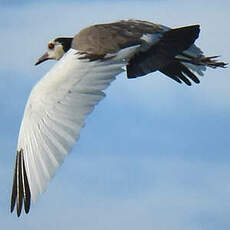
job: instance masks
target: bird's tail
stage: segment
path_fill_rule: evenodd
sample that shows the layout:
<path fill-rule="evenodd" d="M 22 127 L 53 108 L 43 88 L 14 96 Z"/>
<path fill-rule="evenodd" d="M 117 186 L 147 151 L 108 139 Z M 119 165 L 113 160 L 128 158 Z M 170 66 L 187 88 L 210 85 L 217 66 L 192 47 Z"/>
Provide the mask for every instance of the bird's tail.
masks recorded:
<path fill-rule="evenodd" d="M 220 56 L 211 56 L 207 57 L 202 55 L 197 57 L 193 57 L 188 55 L 184 53 L 179 57 L 175 59 L 184 63 L 189 63 L 193 65 L 201 66 L 205 66 L 213 68 L 221 67 L 222 68 L 226 68 L 228 64 L 229 63 L 222 62 L 215 59 L 219 57 Z"/>
<path fill-rule="evenodd" d="M 201 76 L 203 76 L 205 71 L 207 67 L 215 68 L 222 67 L 220 68 L 225 68 L 227 67 L 227 63 L 219 61 L 216 58 L 220 57 L 218 56 L 212 56 L 208 57 L 204 56 L 202 51 L 197 47 L 197 46 L 193 45 L 187 50 L 182 52 L 181 54 L 174 57 L 174 60 L 167 65 L 163 67 L 160 71 L 172 79 L 180 83 L 184 82 L 188 85 L 191 85 L 191 80 L 196 83 L 200 82 L 198 77 L 194 74 L 196 73 Z"/>

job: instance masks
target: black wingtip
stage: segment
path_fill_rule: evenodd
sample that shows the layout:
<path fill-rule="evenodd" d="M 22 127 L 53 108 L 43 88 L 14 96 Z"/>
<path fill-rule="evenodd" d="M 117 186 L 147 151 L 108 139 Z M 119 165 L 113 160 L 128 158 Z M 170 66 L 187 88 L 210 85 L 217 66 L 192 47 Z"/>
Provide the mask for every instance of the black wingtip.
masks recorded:
<path fill-rule="evenodd" d="M 17 182 L 18 180 L 17 189 L 17 213 L 18 217 L 20 216 L 23 204 L 23 183 L 22 172 L 23 174 L 22 169 L 22 151 L 20 151 L 18 152 L 19 158 L 18 156 L 19 161 L 18 159 L 17 172 Z"/>
<path fill-rule="evenodd" d="M 26 171 L 23 153 L 22 149 L 16 152 L 16 160 L 14 172 L 14 176 L 13 183 L 11 199 L 11 205 L 10 209 L 11 213 L 14 211 L 15 207 L 16 206 L 18 218 L 21 214 L 22 209 L 24 203 L 24 209 L 26 214 L 29 212 L 30 208 L 31 194 L 27 176 Z"/>
<path fill-rule="evenodd" d="M 18 158 L 18 154 L 16 154 L 16 159 L 14 173 L 13 184 L 12 188 L 11 201 L 11 205 L 10 210 L 12 214 L 13 211 L 16 203 L 17 193 L 17 166 Z"/>
<path fill-rule="evenodd" d="M 160 70 L 160 72 L 161 72 L 179 83 L 180 83 L 183 81 L 186 85 L 191 86 L 192 84 L 190 80 L 191 80 L 195 83 L 199 84 L 200 82 L 200 81 L 197 76 L 184 65 L 178 61 L 176 60 L 173 61 Z"/>
<path fill-rule="evenodd" d="M 26 214 L 28 214 L 30 209 L 31 200 L 31 196 L 30 189 L 27 176 L 25 166 L 24 157 L 23 160 L 23 170 L 24 174 L 23 172 L 24 189 L 24 209 Z"/>
<path fill-rule="evenodd" d="M 169 30 L 165 32 L 163 38 L 161 39 L 163 42 L 167 42 L 169 47 L 168 48 L 172 49 L 173 47 L 172 53 L 174 53 L 174 56 L 189 48 L 195 41 L 199 36 L 200 30 L 200 26 L 198 25 L 191 25 L 189 26 L 181 27 Z"/>

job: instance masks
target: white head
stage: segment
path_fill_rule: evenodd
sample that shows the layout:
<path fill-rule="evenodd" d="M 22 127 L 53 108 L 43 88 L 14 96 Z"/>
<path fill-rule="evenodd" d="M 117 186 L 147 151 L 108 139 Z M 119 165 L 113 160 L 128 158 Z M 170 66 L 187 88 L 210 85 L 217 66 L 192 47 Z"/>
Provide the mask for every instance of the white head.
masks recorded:
<path fill-rule="evenodd" d="M 56 38 L 52 40 L 49 42 L 47 47 L 48 51 L 42 56 L 41 56 L 35 64 L 36 65 L 37 65 L 49 59 L 53 59 L 58 60 L 71 48 L 72 39 L 74 38 L 68 38 L 63 37 L 59 38 Z"/>

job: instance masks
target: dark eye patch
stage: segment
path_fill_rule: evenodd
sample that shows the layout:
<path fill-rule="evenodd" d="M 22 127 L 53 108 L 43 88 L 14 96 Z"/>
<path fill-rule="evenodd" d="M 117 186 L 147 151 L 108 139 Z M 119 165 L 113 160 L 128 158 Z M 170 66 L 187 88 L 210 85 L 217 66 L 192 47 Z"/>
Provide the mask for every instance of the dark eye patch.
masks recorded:
<path fill-rule="evenodd" d="M 49 49 L 53 49 L 54 48 L 54 44 L 53 43 L 49 43 L 48 46 Z"/>

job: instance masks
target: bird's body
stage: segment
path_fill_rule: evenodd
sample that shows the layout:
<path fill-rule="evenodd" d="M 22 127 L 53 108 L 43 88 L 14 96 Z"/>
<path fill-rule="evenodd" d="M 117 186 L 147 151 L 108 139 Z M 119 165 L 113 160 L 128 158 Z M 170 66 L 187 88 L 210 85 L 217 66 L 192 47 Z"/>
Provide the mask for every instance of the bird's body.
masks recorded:
<path fill-rule="evenodd" d="M 19 135 L 11 203 L 11 211 L 17 206 L 17 214 L 20 215 L 23 203 L 27 214 L 30 208 L 30 200 L 36 201 L 37 197 L 46 189 L 47 183 L 52 177 L 78 138 L 86 117 L 92 111 L 94 107 L 105 95 L 103 91 L 115 78 L 118 74 L 126 70 L 128 79 L 138 77 L 158 70 L 178 82 L 184 82 L 190 86 L 192 81 L 200 83 L 194 71 L 201 75 L 207 66 L 214 67 L 223 67 L 227 64 L 221 62 L 217 62 L 211 57 L 205 57 L 202 52 L 194 43 L 199 34 L 199 26 L 197 25 L 173 29 L 160 25 L 138 20 L 129 20 L 107 24 L 95 25 L 82 30 L 73 38 L 58 38 L 51 41 L 48 45 L 48 52 L 40 58 L 36 65 L 48 59 L 56 59 L 60 61 L 47 73 L 33 89 L 27 103 Z"/>

